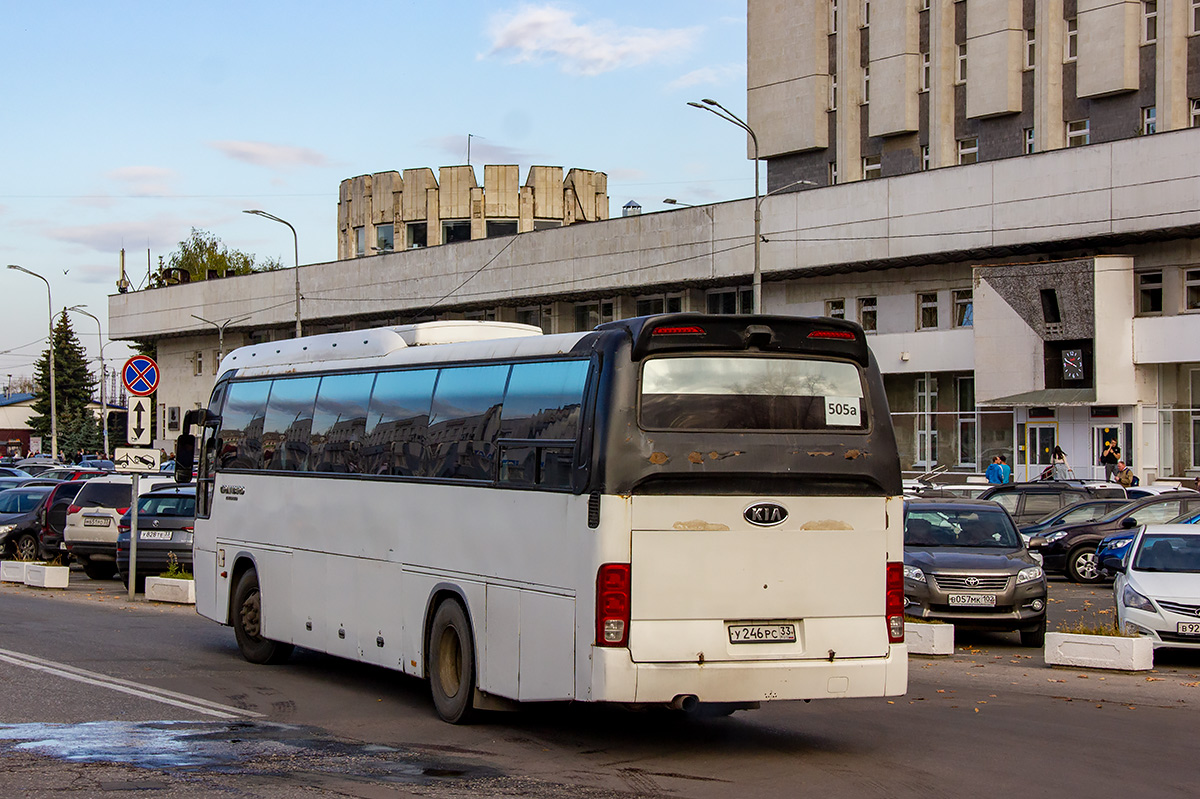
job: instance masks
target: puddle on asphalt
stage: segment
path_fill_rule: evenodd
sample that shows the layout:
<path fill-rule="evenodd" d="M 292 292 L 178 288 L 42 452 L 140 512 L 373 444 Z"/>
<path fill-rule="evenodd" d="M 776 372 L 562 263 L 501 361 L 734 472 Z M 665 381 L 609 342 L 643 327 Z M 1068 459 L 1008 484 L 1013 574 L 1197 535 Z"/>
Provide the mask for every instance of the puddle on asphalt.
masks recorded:
<path fill-rule="evenodd" d="M 273 774 L 283 771 L 365 776 L 383 780 L 425 784 L 452 779 L 475 779 L 499 776 L 494 769 L 433 758 L 427 755 L 376 744 L 360 744 L 338 740 L 311 728 L 267 722 L 127 722 L 103 721 L 74 724 L 0 724 L 0 750 L 28 751 L 69 762 L 90 763 L 116 763 L 150 769 L 191 769 L 233 773 Z"/>

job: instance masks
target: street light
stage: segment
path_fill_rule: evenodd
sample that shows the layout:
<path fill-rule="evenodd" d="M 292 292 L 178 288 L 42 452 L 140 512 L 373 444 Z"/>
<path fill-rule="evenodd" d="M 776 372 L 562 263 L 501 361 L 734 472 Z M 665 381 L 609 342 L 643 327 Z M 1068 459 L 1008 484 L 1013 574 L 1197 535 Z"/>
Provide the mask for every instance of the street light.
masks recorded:
<path fill-rule="evenodd" d="M 662 202 L 667 205 L 677 206 L 682 207 L 695 207 L 694 205 L 689 203 L 683 202 L 673 198 L 665 198 Z"/>
<path fill-rule="evenodd" d="M 41 280 L 46 284 L 48 301 L 49 319 L 49 378 L 51 429 L 51 456 L 57 460 L 58 450 L 57 423 L 55 391 L 55 377 L 54 364 L 55 360 L 54 345 L 54 317 L 50 283 L 45 277 L 21 266 L 10 263 L 7 268 L 19 271 L 33 276 Z"/>
<path fill-rule="evenodd" d="M 701 103 L 687 102 L 689 106 L 710 112 L 747 132 L 751 138 L 754 150 L 755 182 L 754 227 L 754 267 L 752 300 L 752 313 L 761 313 L 761 272 L 760 249 L 761 221 L 761 201 L 759 173 L 759 148 L 755 132 L 747 123 L 714 100 L 704 98 Z"/>
<path fill-rule="evenodd" d="M 91 318 L 97 323 L 98 329 L 100 360 L 101 371 L 100 390 L 101 417 L 105 458 L 112 454 L 109 446 L 109 433 L 107 421 L 107 414 L 108 410 L 105 395 L 105 381 L 104 338 L 100 319 L 93 314 L 85 310 L 86 305 L 80 304 L 66 309 L 81 313 Z"/>
<path fill-rule="evenodd" d="M 248 320 L 251 316 L 244 316 L 236 319 L 232 318 L 220 323 L 204 318 L 191 313 L 192 317 L 205 323 L 213 325 L 217 328 L 218 334 L 218 352 L 217 359 L 218 365 L 224 353 L 223 346 L 223 338 L 225 329 L 228 325 Z"/>
<path fill-rule="evenodd" d="M 295 315 L 296 337 L 302 337 L 301 322 L 301 296 L 298 263 L 298 238 L 295 228 L 285 220 L 265 211 L 255 209 L 242 212 L 262 217 L 287 225 L 293 234 L 294 239 L 295 257 Z"/>

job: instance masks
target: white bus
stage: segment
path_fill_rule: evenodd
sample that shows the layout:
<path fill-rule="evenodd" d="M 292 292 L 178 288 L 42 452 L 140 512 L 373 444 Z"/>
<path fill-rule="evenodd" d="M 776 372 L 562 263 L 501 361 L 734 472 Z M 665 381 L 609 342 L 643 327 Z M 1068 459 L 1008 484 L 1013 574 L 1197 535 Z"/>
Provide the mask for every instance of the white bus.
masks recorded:
<path fill-rule="evenodd" d="M 478 709 L 567 700 L 692 708 L 701 702 L 736 709 L 774 700 L 900 695 L 907 689 L 907 654 L 903 639 L 901 471 L 880 373 L 857 325 L 837 319 L 673 314 L 616 321 L 587 332 L 547 335 L 523 324 L 438 322 L 278 341 L 241 348 L 225 357 L 208 408 L 187 412 L 178 446 L 178 480 L 189 480 L 198 455 L 194 564 L 198 613 L 233 628 L 243 656 L 256 663 L 280 662 L 296 645 L 428 678 L 438 715 L 454 723 Z"/>

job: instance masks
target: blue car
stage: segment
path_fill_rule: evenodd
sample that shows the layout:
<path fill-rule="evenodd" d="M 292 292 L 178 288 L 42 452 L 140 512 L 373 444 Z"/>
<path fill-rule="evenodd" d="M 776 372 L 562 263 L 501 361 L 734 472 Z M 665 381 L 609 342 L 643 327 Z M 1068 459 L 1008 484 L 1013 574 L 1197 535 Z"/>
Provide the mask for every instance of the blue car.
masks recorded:
<path fill-rule="evenodd" d="M 1098 564 L 1104 564 L 1106 558 L 1113 558 L 1124 559 L 1130 545 L 1138 535 L 1138 529 L 1130 531 L 1123 531 L 1104 538 L 1098 545 L 1096 555 Z M 1200 523 L 1200 513 L 1192 511 L 1170 520 L 1169 524 L 1195 524 Z M 1106 574 L 1110 570 L 1102 569 Z"/>

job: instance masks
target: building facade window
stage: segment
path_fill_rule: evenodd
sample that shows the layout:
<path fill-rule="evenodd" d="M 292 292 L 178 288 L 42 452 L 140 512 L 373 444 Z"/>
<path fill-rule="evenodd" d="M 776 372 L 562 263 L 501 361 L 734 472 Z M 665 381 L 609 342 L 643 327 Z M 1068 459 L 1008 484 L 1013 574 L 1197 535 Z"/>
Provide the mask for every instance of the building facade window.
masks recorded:
<path fill-rule="evenodd" d="M 196 351 L 193 360 L 194 371 L 193 372 L 194 376 L 200 376 L 204 374 L 204 353 L 201 351 Z"/>
<path fill-rule="evenodd" d="M 366 235 L 365 226 L 354 227 L 355 245 L 355 256 L 358 257 L 365 255 L 366 247 Z"/>
<path fill-rule="evenodd" d="M 837 34 L 838 16 L 838 0 L 830 0 L 829 5 L 829 28 L 830 34 Z"/>
<path fill-rule="evenodd" d="M 1157 4 L 1156 0 L 1144 0 L 1143 5 L 1143 44 L 1151 44 L 1157 42 Z"/>
<path fill-rule="evenodd" d="M 636 298 L 635 316 L 643 316 L 667 313 L 677 313 L 682 311 L 682 295 L 676 294 L 672 295 L 658 295 L 644 296 Z"/>
<path fill-rule="evenodd" d="M 978 163 L 978 138 L 967 138 L 958 141 L 958 164 L 962 165 Z"/>
<path fill-rule="evenodd" d="M 862 89 L 863 105 L 869 104 L 870 98 L 870 71 L 869 66 L 863 66 Z"/>
<path fill-rule="evenodd" d="M 1200 468 L 1200 369 L 1193 369 L 1190 373 L 1190 391 L 1192 451 L 1192 468 Z"/>
<path fill-rule="evenodd" d="M 1200 127 L 1200 99 L 1190 99 L 1190 127 L 1195 128 Z"/>
<path fill-rule="evenodd" d="M 1067 139 L 1068 147 L 1076 147 L 1090 144 L 1090 121 L 1087 119 L 1071 121 L 1067 122 Z"/>
<path fill-rule="evenodd" d="M 1036 49 L 1035 28 L 1029 28 L 1025 30 L 1025 69 L 1032 69 L 1035 67 L 1036 55 Z"/>
<path fill-rule="evenodd" d="M 862 171 L 864 180 L 876 179 L 881 177 L 881 155 L 873 155 L 871 156 L 864 156 L 862 160 Z"/>
<path fill-rule="evenodd" d="M 936 417 L 938 385 L 937 378 L 927 374 L 916 379 L 915 384 L 915 440 L 916 448 L 914 464 L 929 467 L 937 464 L 937 436 Z"/>
<path fill-rule="evenodd" d="M 421 222 L 419 223 L 409 223 L 405 226 L 406 234 L 406 249 L 421 248 L 427 246 L 427 222 Z"/>
<path fill-rule="evenodd" d="M 861 297 L 857 299 L 858 321 L 864 331 L 873 332 L 877 330 L 877 298 L 873 296 L 869 297 Z"/>
<path fill-rule="evenodd" d="M 1023 152 L 1026 154 L 1033 154 L 1035 151 L 1035 131 L 1033 127 L 1023 128 Z"/>
<path fill-rule="evenodd" d="M 922 171 L 927 171 L 931 168 L 930 145 L 925 145 L 920 148 L 921 158 L 921 167 Z"/>
<path fill-rule="evenodd" d="M 929 52 L 922 52 L 922 63 L 921 84 L 920 89 L 923 93 L 929 91 L 931 80 L 931 56 Z"/>
<path fill-rule="evenodd" d="M 1189 269 L 1184 271 L 1184 284 L 1185 306 L 1186 310 L 1193 311 L 1200 310 L 1200 269 Z"/>
<path fill-rule="evenodd" d="M 1200 34 L 1200 0 L 1191 0 L 1191 5 L 1189 25 L 1189 34 Z"/>
<path fill-rule="evenodd" d="M 870 23 L 870 4 L 869 0 L 862 0 L 862 27 L 868 27 Z"/>
<path fill-rule="evenodd" d="M 838 182 L 838 176 L 837 161 L 830 161 L 828 169 L 829 175 L 829 179 L 828 181 L 829 185 L 836 185 Z"/>
<path fill-rule="evenodd" d="M 536 306 L 519 308 L 516 311 L 517 322 L 523 324 L 529 325 L 541 328 L 545 332 L 550 332 L 550 323 L 551 309 L 548 307 Z"/>
<path fill-rule="evenodd" d="M 1072 17 L 1066 20 L 1066 40 L 1064 50 L 1064 61 L 1068 62 L 1072 62 L 1076 61 L 1078 54 L 1078 29 L 1077 18 Z"/>
<path fill-rule="evenodd" d="M 838 82 L 836 73 L 831 73 L 830 78 L 829 109 L 831 111 L 837 111 L 838 93 Z"/>
<path fill-rule="evenodd" d="M 953 291 L 954 309 L 954 327 L 973 327 L 973 289 L 964 289 Z"/>
<path fill-rule="evenodd" d="M 1163 272 L 1158 270 L 1137 273 L 1138 297 L 1138 313 L 1142 315 L 1150 315 L 1161 314 L 1163 310 Z"/>
<path fill-rule="evenodd" d="M 974 376 L 957 378 L 958 434 L 958 462 L 960 466 L 977 467 L 977 418 L 975 406 L 974 383 Z"/>
<path fill-rule="evenodd" d="M 825 300 L 825 316 L 830 318 L 845 319 L 845 300 L 841 298 Z"/>
<path fill-rule="evenodd" d="M 750 287 L 714 290 L 707 293 L 706 298 L 707 312 L 711 314 L 748 314 L 753 312 L 753 293 Z"/>
<path fill-rule="evenodd" d="M 610 300 L 576 303 L 574 311 L 575 317 L 575 331 L 586 331 L 591 330 L 597 326 L 614 320 L 614 301 Z"/>
<path fill-rule="evenodd" d="M 967 45 L 964 43 L 958 45 L 957 56 L 956 84 L 962 84 L 966 83 L 967 77 Z"/>
<path fill-rule="evenodd" d="M 1142 107 L 1142 135 L 1150 135 L 1156 132 L 1156 106 Z"/>
<path fill-rule="evenodd" d="M 918 309 L 918 330 L 935 329 L 938 327 L 938 296 L 936 292 L 917 293 Z"/>
<path fill-rule="evenodd" d="M 463 316 L 465 320 L 480 321 L 496 321 L 498 316 L 495 308 L 463 312 Z"/>
<path fill-rule="evenodd" d="M 382 252 L 389 252 L 394 250 L 394 224 L 382 224 L 375 227 L 376 235 L 376 250 Z"/>

